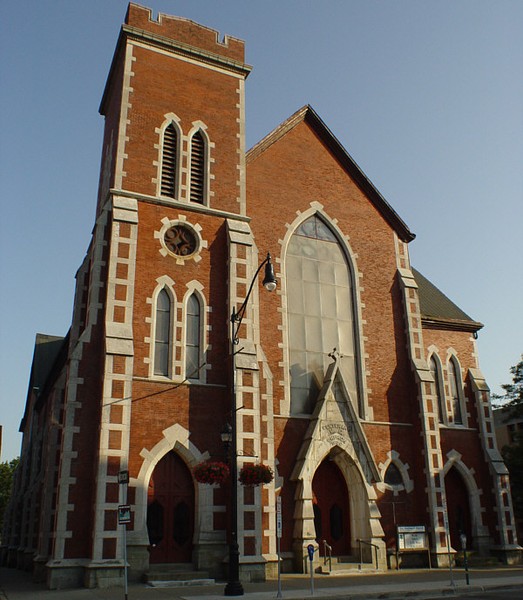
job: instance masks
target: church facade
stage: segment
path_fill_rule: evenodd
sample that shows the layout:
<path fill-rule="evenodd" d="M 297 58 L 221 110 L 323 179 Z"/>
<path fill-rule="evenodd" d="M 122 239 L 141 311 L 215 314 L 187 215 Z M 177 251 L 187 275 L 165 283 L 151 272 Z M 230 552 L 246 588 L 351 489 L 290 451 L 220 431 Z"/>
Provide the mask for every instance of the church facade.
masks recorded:
<path fill-rule="evenodd" d="M 311 107 L 304 106 L 247 152 L 245 145 L 245 82 L 251 68 L 245 63 L 243 42 L 187 20 L 162 14 L 154 21 L 149 10 L 131 3 L 117 45 L 100 108 L 105 124 L 96 219 L 88 251 L 78 271 L 72 325 L 65 339 L 38 335 L 23 421 L 22 457 L 4 531 L 2 557 L 6 564 L 32 570 L 52 588 L 68 585 L 101 586 L 122 579 L 125 541 L 130 578 L 141 579 L 156 565 L 185 565 L 216 578 L 226 577 L 231 519 L 231 485 L 197 482 L 194 468 L 206 462 L 268 465 L 274 476 L 268 484 L 236 486 L 241 580 L 262 580 L 276 575 L 279 543 L 283 570 L 302 573 L 308 566 L 307 545 L 316 547 L 314 567 L 320 567 L 326 552 L 382 570 L 416 559 L 444 567 L 462 547 L 463 534 L 469 550 L 510 562 L 519 556 L 507 471 L 497 448 L 488 386 L 480 370 L 475 339 L 482 325 L 469 317 L 410 264 L 409 244 L 415 237 Z M 269 252 L 278 286 L 269 294 L 256 276 Z M 237 452 L 227 455 L 220 434 L 232 422 Z M 130 522 L 123 525 L 119 508 L 130 508 Z M 418 532 L 412 545 L 401 532 Z M 241 309 L 241 322 L 230 317 Z"/>

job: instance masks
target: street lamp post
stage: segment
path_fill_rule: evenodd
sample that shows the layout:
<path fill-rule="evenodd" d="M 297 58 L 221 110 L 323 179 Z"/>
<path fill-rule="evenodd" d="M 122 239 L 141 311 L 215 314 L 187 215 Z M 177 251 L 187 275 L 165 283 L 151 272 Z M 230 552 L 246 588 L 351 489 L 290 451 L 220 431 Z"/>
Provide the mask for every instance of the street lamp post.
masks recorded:
<path fill-rule="evenodd" d="M 239 331 L 253 287 L 261 270 L 265 265 L 265 274 L 262 285 L 269 291 L 274 291 L 277 284 L 269 252 L 266 257 L 259 266 L 252 280 L 246 296 L 237 312 L 233 306 L 230 320 L 231 324 L 231 426 L 230 452 L 231 504 L 231 528 L 229 550 L 229 565 L 228 580 L 224 592 L 224 596 L 239 596 L 245 594 L 239 576 L 239 559 L 240 555 L 238 541 L 238 468 L 237 459 L 238 455 L 237 442 L 237 418 L 236 395 L 236 366 L 235 357 L 237 353 L 236 347 L 239 342 Z"/>

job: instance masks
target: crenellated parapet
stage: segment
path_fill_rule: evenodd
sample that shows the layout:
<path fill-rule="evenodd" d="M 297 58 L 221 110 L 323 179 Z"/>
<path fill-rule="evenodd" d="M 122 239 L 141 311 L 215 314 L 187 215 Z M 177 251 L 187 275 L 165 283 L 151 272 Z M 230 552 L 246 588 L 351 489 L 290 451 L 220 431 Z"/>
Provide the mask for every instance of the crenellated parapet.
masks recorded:
<path fill-rule="evenodd" d="M 153 35 L 171 39 L 186 45 L 201 49 L 207 52 L 219 55 L 233 61 L 243 62 L 245 53 L 245 42 L 225 34 L 220 42 L 220 35 L 218 31 L 198 24 L 188 19 L 159 13 L 158 18 L 153 20 L 151 9 L 130 3 L 128 9 L 125 21 L 126 25 L 148 32 Z"/>

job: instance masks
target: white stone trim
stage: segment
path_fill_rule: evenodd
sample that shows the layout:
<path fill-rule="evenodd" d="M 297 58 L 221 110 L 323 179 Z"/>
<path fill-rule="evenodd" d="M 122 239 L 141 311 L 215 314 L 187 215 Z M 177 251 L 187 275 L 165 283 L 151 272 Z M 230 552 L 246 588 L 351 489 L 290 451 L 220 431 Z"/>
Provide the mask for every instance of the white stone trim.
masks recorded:
<path fill-rule="evenodd" d="M 86 325 L 75 346 L 70 349 L 69 367 L 64 404 L 64 420 L 61 459 L 57 489 L 55 540 L 53 555 L 53 560 L 63 560 L 65 556 L 65 542 L 72 537 L 72 531 L 67 528 L 69 513 L 75 506 L 69 502 L 69 495 L 70 487 L 76 483 L 76 477 L 71 477 L 72 461 L 77 458 L 77 452 L 73 450 L 75 434 L 79 433 L 79 427 L 75 425 L 77 409 L 81 408 L 81 403 L 77 401 L 78 389 L 83 383 L 83 379 L 78 376 L 79 368 L 83 353 L 84 343 L 90 342 L 92 327 L 97 324 L 98 316 L 101 306 L 101 292 L 103 288 L 102 271 L 105 264 L 103 260 L 104 250 L 106 244 L 104 240 L 109 214 L 107 210 L 102 210 L 97 220 L 94 231 L 91 253 L 91 263 L 88 302 L 86 314 Z"/>
<path fill-rule="evenodd" d="M 191 471 L 199 463 L 210 458 L 207 451 L 203 453 L 189 440 L 190 432 L 179 424 L 174 424 L 163 431 L 163 437 L 149 450 L 144 447 L 140 453 L 143 461 L 136 479 L 131 478 L 130 484 L 136 489 L 134 531 L 132 535 L 135 540 L 142 540 L 143 544 L 148 545 L 147 518 L 147 493 L 149 482 L 155 467 L 162 458 L 171 450 L 177 453 Z M 195 534 L 194 545 L 198 544 L 202 537 L 208 536 L 212 537 L 214 532 L 213 517 L 213 512 L 224 512 L 224 507 L 214 506 L 213 491 L 213 486 L 195 483 L 195 509 L 194 530 Z"/>
<path fill-rule="evenodd" d="M 192 223 L 188 221 L 186 215 L 179 214 L 177 219 L 170 219 L 165 217 L 160 220 L 162 224 L 159 229 L 153 232 L 154 238 L 160 241 L 159 253 L 163 256 L 171 256 L 176 260 L 176 264 L 181 265 L 190 260 L 194 260 L 194 262 L 200 262 L 202 259 L 202 250 L 208 248 L 208 241 L 201 236 L 202 226 L 198 223 Z M 173 253 L 167 248 L 164 239 L 166 231 L 175 225 L 183 225 L 189 228 L 195 236 L 197 241 L 197 248 L 193 254 L 186 256 L 180 256 Z"/>
<path fill-rule="evenodd" d="M 383 493 L 387 490 L 392 491 L 395 496 L 399 494 L 399 492 L 404 491 L 407 493 L 411 493 L 414 488 L 414 482 L 410 477 L 409 473 L 410 465 L 402 461 L 398 452 L 394 450 L 387 451 L 387 459 L 384 463 L 380 463 L 378 467 L 380 471 L 381 481 L 376 484 L 376 488 Z M 403 484 L 399 485 L 390 485 L 385 482 L 385 475 L 388 468 L 393 463 L 398 469 L 402 478 Z"/>
<path fill-rule="evenodd" d="M 127 127 L 130 123 L 129 116 L 129 112 L 132 106 L 130 98 L 132 92 L 131 81 L 134 74 L 132 70 L 132 63 L 136 60 L 133 55 L 133 43 L 127 43 L 125 48 L 124 69 L 121 101 L 120 118 L 118 129 L 114 184 L 115 188 L 123 188 L 123 180 L 126 175 L 124 168 L 124 161 L 128 157 L 125 151 L 126 143 L 130 140 L 127 136 Z"/>

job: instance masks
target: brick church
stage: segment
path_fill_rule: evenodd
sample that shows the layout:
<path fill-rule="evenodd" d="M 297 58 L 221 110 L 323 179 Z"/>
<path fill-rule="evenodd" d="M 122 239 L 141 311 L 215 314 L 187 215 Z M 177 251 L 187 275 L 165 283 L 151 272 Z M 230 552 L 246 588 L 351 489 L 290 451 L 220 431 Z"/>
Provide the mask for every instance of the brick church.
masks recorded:
<path fill-rule="evenodd" d="M 482 325 L 468 316 L 410 264 L 409 250 L 414 235 L 309 105 L 300 109 L 248 151 L 245 147 L 245 82 L 251 68 L 244 60 L 244 42 L 183 18 L 161 15 L 155 20 L 148 9 L 130 3 L 120 34 L 99 110 L 105 121 L 96 221 L 85 258 L 77 272 L 72 324 L 65 338 L 38 334 L 22 423 L 22 455 L 2 540 L 3 563 L 29 570 L 51 588 L 80 585 L 103 586 L 122 580 L 125 555 L 131 580 L 147 577 L 157 565 L 174 565 L 218 579 L 227 578 L 235 496 L 240 580 L 257 581 L 276 576 L 279 552 L 283 571 L 299 573 L 309 568 L 307 546 L 314 545 L 313 568 L 322 568 L 324 555 L 380 570 L 413 563 L 444 567 L 461 549 L 464 534 L 468 550 L 510 563 L 519 557 L 507 471 L 497 450 L 488 386 L 480 370 L 475 339 Z M 271 467 L 271 482 L 249 486 L 238 482 L 202 483 L 195 478 L 195 467 L 207 462 L 234 465 L 233 473 L 252 463 Z M 263 264 L 277 285 L 271 294 L 263 288 Z M 221 434 L 233 430 L 233 452 L 227 452 Z M 130 522 L 125 524 L 118 507 L 130 506 Z"/>

